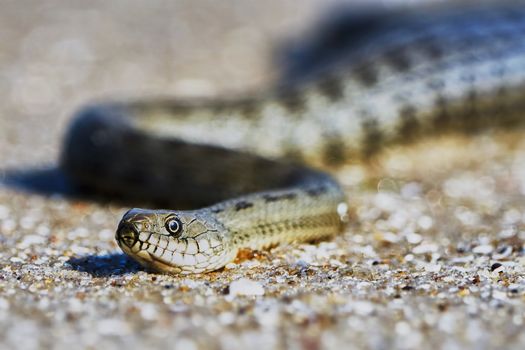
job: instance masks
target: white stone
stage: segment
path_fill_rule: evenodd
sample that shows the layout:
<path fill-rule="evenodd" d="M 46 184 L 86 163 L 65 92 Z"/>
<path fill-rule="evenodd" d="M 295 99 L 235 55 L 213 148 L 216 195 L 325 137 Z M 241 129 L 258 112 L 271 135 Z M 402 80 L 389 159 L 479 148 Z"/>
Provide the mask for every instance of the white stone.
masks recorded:
<path fill-rule="evenodd" d="M 156 305 L 150 303 L 146 303 L 146 304 L 141 305 L 140 310 L 141 317 L 146 320 L 152 321 L 158 318 L 158 311 Z"/>
<path fill-rule="evenodd" d="M 406 239 L 408 243 L 413 244 L 418 244 L 422 241 L 423 237 L 420 235 L 416 233 L 410 233 L 406 235 Z"/>
<path fill-rule="evenodd" d="M 238 268 L 238 265 L 232 262 L 229 263 L 225 265 L 225 269 L 230 270 L 232 270 Z"/>
<path fill-rule="evenodd" d="M 493 290 L 492 296 L 493 298 L 498 300 L 502 300 L 504 301 L 508 299 L 507 294 L 507 293 L 503 291 L 495 290 L 494 292 Z"/>
<path fill-rule="evenodd" d="M 480 245 L 475 247 L 474 247 L 472 251 L 476 254 L 491 254 L 494 249 L 492 245 Z"/>
<path fill-rule="evenodd" d="M 427 264 L 425 267 L 425 271 L 427 272 L 431 272 L 436 273 L 440 271 L 441 269 L 441 265 L 437 264 Z"/>
<path fill-rule="evenodd" d="M 82 246 L 76 245 L 78 244 L 73 244 L 70 248 L 71 252 L 76 255 L 85 255 L 90 253 L 90 250 L 87 248 Z"/>
<path fill-rule="evenodd" d="M 424 230 L 426 230 L 430 229 L 433 225 L 433 219 L 429 216 L 425 216 L 427 215 L 420 217 L 417 222 L 419 227 L 420 227 Z"/>
<path fill-rule="evenodd" d="M 375 308 L 373 303 L 366 301 L 356 301 L 352 303 L 352 308 L 356 314 L 363 316 L 367 316 L 372 314 L 373 313 Z"/>
<path fill-rule="evenodd" d="M 240 279 L 232 282 L 229 287 L 229 294 L 235 296 L 241 295 L 250 296 L 259 296 L 264 295 L 265 292 L 263 286 L 259 282 L 250 280 L 245 278 Z"/>
<path fill-rule="evenodd" d="M 432 244 L 428 243 L 427 244 L 423 243 L 413 248 L 412 251 L 415 254 L 423 254 L 436 252 L 438 250 L 438 246 L 436 244 Z"/>
<path fill-rule="evenodd" d="M 33 245 L 43 244 L 46 242 L 46 238 L 38 235 L 28 235 L 24 237 L 24 239 L 16 246 L 21 249 L 25 249 Z"/>

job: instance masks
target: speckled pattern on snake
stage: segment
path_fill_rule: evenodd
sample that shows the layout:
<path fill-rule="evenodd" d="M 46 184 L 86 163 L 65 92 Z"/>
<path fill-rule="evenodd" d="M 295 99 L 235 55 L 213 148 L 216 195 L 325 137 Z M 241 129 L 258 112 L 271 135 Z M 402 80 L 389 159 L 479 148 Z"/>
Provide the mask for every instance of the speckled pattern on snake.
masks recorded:
<path fill-rule="evenodd" d="M 500 3 L 496 4 L 396 10 L 341 15 L 326 24 L 303 45 L 290 50 L 289 61 L 283 69 L 283 78 L 276 88 L 252 97 L 231 100 L 181 101 L 171 98 L 144 101 L 99 103 L 86 107 L 79 112 L 67 134 L 61 161 L 62 167 L 78 185 L 109 194 L 154 202 L 166 208 L 202 208 L 194 210 L 162 210 L 132 209 L 125 214 L 118 226 L 116 238 L 122 250 L 145 266 L 161 272 L 200 273 L 218 269 L 234 259 L 241 248 L 259 249 L 286 242 L 317 240 L 341 232 L 347 217 L 346 197 L 341 187 L 323 168 L 334 168 L 349 161 L 366 159 L 385 146 L 448 132 L 469 134 L 493 128 L 514 128 L 522 124 L 525 101 L 525 6 L 521 3 Z"/>

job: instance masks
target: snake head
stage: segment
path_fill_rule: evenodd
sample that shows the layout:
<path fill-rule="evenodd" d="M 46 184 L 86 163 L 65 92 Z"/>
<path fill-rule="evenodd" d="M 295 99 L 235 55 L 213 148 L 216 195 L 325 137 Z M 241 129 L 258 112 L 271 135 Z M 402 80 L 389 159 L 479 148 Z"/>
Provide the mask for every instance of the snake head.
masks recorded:
<path fill-rule="evenodd" d="M 220 268 L 235 257 L 236 251 L 231 245 L 228 231 L 212 216 L 205 213 L 192 211 L 147 210 L 134 208 L 125 213 L 118 226 L 115 238 L 123 251 L 143 265 L 158 271 L 180 273 L 194 273 L 211 271 Z"/>

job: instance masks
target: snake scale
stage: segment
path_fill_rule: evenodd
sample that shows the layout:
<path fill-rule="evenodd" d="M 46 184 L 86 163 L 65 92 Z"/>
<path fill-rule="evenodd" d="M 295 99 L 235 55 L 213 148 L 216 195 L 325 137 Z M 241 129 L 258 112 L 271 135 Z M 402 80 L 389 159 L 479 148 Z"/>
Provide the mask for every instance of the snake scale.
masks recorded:
<path fill-rule="evenodd" d="M 334 168 L 351 160 L 366 159 L 384 147 L 446 132 L 469 134 L 490 128 L 514 128 L 522 124 L 525 102 L 525 7 L 520 2 L 495 4 L 395 10 L 338 17 L 337 24 L 326 26 L 306 44 L 291 51 L 291 62 L 283 70 L 283 80 L 275 89 L 250 97 L 228 100 L 206 100 L 190 101 L 171 99 L 99 103 L 80 109 L 67 134 L 61 164 L 66 173 L 80 186 L 106 193 L 154 202 L 163 207 L 187 210 L 130 209 L 118 224 L 116 239 L 122 250 L 145 266 L 161 272 L 188 274 L 213 271 L 233 260 L 241 247 L 259 249 L 286 242 L 317 240 L 341 232 L 347 219 L 346 195 L 334 177 L 319 169 Z"/>

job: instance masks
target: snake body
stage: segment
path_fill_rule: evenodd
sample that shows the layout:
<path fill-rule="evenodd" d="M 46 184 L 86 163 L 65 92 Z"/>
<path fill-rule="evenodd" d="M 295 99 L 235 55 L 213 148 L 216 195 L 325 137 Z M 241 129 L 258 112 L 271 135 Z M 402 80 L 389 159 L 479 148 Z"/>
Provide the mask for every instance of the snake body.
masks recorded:
<path fill-rule="evenodd" d="M 291 65 L 284 75 L 289 83 L 254 97 L 223 101 L 179 101 L 168 99 L 132 102 L 95 104 L 80 110 L 66 137 L 61 167 L 81 186 L 135 199 L 147 199 L 166 207 L 205 207 L 197 210 L 132 209 L 125 214 L 117 228 L 116 239 L 123 251 L 146 266 L 162 272 L 195 273 L 215 270 L 232 261 L 242 247 L 259 249 L 281 243 L 318 239 L 340 233 L 346 220 L 346 199 L 342 188 L 332 176 L 318 169 L 324 166 L 334 167 L 349 161 L 365 159 L 386 146 L 444 132 L 470 133 L 493 127 L 513 128 L 522 124 L 525 101 L 525 7 L 519 2 L 435 10 L 396 11 L 364 16 L 364 20 L 348 19 L 349 26 L 328 30 L 314 38 L 310 46 L 303 47 L 300 69 Z M 333 55 L 335 38 L 342 42 Z"/>

